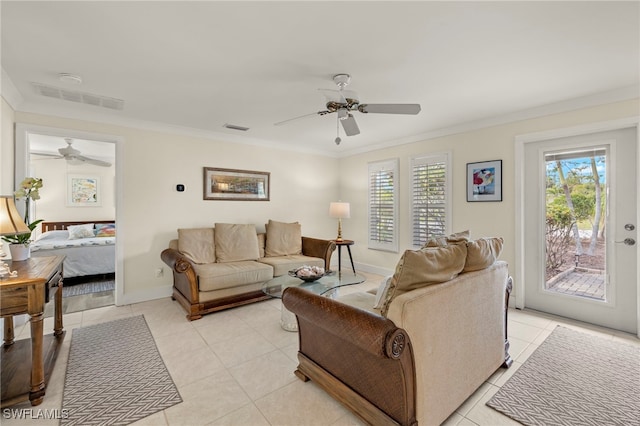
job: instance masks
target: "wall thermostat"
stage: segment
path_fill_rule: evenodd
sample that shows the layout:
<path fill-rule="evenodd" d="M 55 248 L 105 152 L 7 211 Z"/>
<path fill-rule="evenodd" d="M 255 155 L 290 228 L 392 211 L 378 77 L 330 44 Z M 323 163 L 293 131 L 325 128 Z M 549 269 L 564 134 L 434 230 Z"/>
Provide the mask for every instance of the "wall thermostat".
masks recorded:
<path fill-rule="evenodd" d="M 183 192 L 185 190 L 185 186 L 183 184 L 179 184 L 176 186 L 176 190 L 179 192 Z"/>

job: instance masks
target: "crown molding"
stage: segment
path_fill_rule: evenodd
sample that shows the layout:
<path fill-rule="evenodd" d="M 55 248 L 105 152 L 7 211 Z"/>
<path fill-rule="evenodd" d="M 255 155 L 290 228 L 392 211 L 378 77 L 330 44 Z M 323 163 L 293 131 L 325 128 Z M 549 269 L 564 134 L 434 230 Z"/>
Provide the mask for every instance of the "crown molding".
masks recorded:
<path fill-rule="evenodd" d="M 365 148 L 359 148 L 343 152 L 341 156 L 346 157 L 386 148 L 423 141 L 495 126 L 535 118 L 618 102 L 640 98 L 640 85 L 633 85 L 571 99 L 511 113 L 468 122 L 401 139 L 392 140 L 384 143 L 369 146 Z"/>
<path fill-rule="evenodd" d="M 12 101 L 7 100 L 15 111 L 20 112 L 47 115 L 68 119 L 73 119 L 170 134 L 200 138 L 218 141 L 264 147 L 280 150 L 297 152 L 335 158 L 343 158 L 378 150 L 437 138 L 534 118 L 611 103 L 640 98 L 640 85 L 629 86 L 532 108 L 511 113 L 463 123 L 404 138 L 391 140 L 383 143 L 337 152 L 332 152 L 308 148 L 303 145 L 293 146 L 275 141 L 225 133 L 116 116 L 92 111 L 80 111 L 59 105 L 55 106 L 24 101 L 2 69 L 3 85 L 6 78 L 15 94 L 10 94 Z"/>

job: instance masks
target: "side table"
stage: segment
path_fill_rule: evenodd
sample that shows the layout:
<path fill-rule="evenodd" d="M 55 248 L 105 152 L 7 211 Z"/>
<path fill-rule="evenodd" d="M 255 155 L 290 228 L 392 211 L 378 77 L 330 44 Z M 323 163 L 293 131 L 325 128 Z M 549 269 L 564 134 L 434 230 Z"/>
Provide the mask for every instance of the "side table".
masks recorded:
<path fill-rule="evenodd" d="M 0 280 L 0 315 L 4 321 L 4 343 L 2 347 L 1 372 L 1 408 L 29 400 L 34 407 L 43 401 L 45 390 L 65 335 L 62 322 L 62 276 L 64 255 L 63 256 L 37 257 L 11 263 L 10 268 L 19 272 L 16 278 L 7 278 Z M 13 315 L 30 314 L 31 339 L 14 340 Z M 45 303 L 49 301 L 52 294 L 55 299 L 55 313 L 53 334 L 44 336 L 43 328 Z"/>
<path fill-rule="evenodd" d="M 332 240 L 336 245 L 338 249 L 338 272 L 342 271 L 341 270 L 341 247 L 346 246 L 349 255 L 352 268 L 354 274 L 356 273 L 354 265 L 350 248 L 350 246 L 354 244 L 354 240 L 347 240 L 344 239 L 340 240 Z"/>

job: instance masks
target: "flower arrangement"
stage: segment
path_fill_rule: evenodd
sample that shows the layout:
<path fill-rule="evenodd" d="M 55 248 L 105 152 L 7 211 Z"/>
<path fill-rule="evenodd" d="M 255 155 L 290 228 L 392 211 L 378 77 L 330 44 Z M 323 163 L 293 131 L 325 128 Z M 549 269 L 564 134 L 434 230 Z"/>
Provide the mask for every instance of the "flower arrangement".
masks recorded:
<path fill-rule="evenodd" d="M 3 236 L 2 239 L 11 244 L 19 244 L 28 245 L 30 241 L 32 231 L 43 221 L 41 220 L 37 220 L 31 223 L 29 218 L 30 212 L 30 204 L 32 200 L 35 201 L 40 199 L 39 189 L 43 187 L 43 180 L 40 178 L 27 177 L 21 182 L 20 187 L 14 194 L 16 200 L 23 198 L 25 199 L 25 212 L 24 221 L 31 232 L 23 234 Z"/>

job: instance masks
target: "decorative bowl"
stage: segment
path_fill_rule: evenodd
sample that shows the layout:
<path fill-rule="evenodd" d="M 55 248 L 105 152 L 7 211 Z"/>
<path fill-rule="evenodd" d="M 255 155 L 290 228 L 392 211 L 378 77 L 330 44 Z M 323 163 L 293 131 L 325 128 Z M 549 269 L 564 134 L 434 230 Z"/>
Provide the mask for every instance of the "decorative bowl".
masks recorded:
<path fill-rule="evenodd" d="M 324 268 L 313 266 L 303 266 L 287 272 L 289 275 L 300 279 L 306 282 L 312 282 L 317 280 L 324 276 L 325 274 Z"/>

